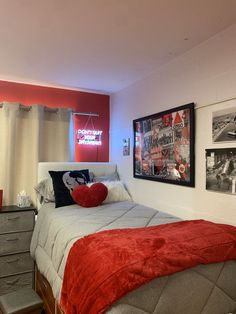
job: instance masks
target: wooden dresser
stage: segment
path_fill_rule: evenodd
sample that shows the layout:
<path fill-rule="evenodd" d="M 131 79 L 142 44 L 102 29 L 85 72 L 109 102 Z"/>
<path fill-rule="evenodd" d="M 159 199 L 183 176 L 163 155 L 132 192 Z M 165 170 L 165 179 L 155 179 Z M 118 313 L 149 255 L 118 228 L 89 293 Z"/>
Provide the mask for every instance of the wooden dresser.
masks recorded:
<path fill-rule="evenodd" d="M 13 205 L 11 206 L 3 206 L 0 210 L 0 295 L 2 295 L 19 289 L 25 287 L 34 287 L 34 262 L 31 257 L 29 252 L 32 233 L 34 226 L 36 209 L 32 207 L 26 208 L 21 208 Z"/>

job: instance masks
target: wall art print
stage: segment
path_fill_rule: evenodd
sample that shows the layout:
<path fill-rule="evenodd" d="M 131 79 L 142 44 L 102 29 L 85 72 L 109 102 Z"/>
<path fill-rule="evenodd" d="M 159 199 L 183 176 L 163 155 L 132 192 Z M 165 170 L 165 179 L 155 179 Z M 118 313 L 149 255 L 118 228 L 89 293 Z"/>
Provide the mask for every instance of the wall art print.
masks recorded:
<path fill-rule="evenodd" d="M 224 148 L 220 149 L 206 149 L 206 189 L 208 190 L 220 192 L 228 194 L 236 194 L 236 148 Z"/>
<path fill-rule="evenodd" d="M 212 136 L 213 142 L 217 143 L 218 142 L 229 142 L 233 141 L 236 142 L 236 107 L 232 107 L 234 108 L 230 108 L 214 112 L 213 111 L 212 122 Z"/>
<path fill-rule="evenodd" d="M 134 150 L 133 161 L 134 177 L 138 178 L 194 187 L 194 131 L 194 103 L 181 106 L 148 116 L 137 119 L 133 121 L 134 137 Z"/>
<path fill-rule="evenodd" d="M 129 156 L 130 154 L 130 138 L 123 138 L 123 156 Z"/>

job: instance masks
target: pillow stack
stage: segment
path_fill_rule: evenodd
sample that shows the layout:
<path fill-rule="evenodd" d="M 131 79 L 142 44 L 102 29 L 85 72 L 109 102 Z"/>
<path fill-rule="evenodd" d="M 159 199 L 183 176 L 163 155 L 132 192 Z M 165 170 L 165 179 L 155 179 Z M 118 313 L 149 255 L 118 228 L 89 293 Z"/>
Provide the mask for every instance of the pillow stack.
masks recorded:
<path fill-rule="evenodd" d="M 94 207 L 99 205 L 113 202 L 130 201 L 131 198 L 123 184 L 119 179 L 117 172 L 106 176 L 96 176 L 87 169 L 82 170 L 64 171 L 49 171 L 50 178 L 41 181 L 35 188 L 38 197 L 41 204 L 48 202 L 55 202 L 55 206 L 56 208 L 64 206 L 71 205 L 76 203 L 81 206 L 86 207 Z"/>

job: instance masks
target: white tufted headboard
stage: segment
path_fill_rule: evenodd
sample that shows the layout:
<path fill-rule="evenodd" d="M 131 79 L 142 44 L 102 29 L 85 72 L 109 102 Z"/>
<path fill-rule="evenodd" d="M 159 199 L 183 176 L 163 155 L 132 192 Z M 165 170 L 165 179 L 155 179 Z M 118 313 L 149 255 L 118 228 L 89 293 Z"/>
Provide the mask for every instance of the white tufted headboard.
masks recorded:
<path fill-rule="evenodd" d="M 55 171 L 72 170 L 76 170 L 89 169 L 89 171 L 94 173 L 95 176 L 101 176 L 108 175 L 114 173 L 117 169 L 116 164 L 108 162 L 101 162 L 97 163 L 93 162 L 39 162 L 38 165 L 38 182 L 49 177 L 49 175 L 48 171 L 51 170 Z"/>

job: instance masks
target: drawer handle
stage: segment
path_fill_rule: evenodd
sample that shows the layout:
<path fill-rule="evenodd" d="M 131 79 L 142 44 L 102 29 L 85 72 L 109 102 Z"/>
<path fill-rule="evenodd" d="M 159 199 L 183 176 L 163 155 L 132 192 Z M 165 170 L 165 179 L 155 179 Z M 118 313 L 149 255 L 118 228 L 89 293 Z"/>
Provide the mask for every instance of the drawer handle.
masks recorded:
<path fill-rule="evenodd" d="M 18 241 L 20 239 L 18 238 L 7 238 L 6 241 Z"/>
<path fill-rule="evenodd" d="M 12 281 L 6 281 L 7 286 L 8 285 L 12 285 L 16 284 L 19 280 L 21 278 L 18 278 Z"/>
<path fill-rule="evenodd" d="M 5 262 L 10 264 L 11 263 L 15 263 L 19 261 L 21 259 L 17 258 L 13 260 L 8 260 Z"/>
<path fill-rule="evenodd" d="M 9 218 L 6 220 L 11 221 L 12 221 L 16 220 L 20 218 L 20 216 L 16 216 L 16 217 Z"/>

